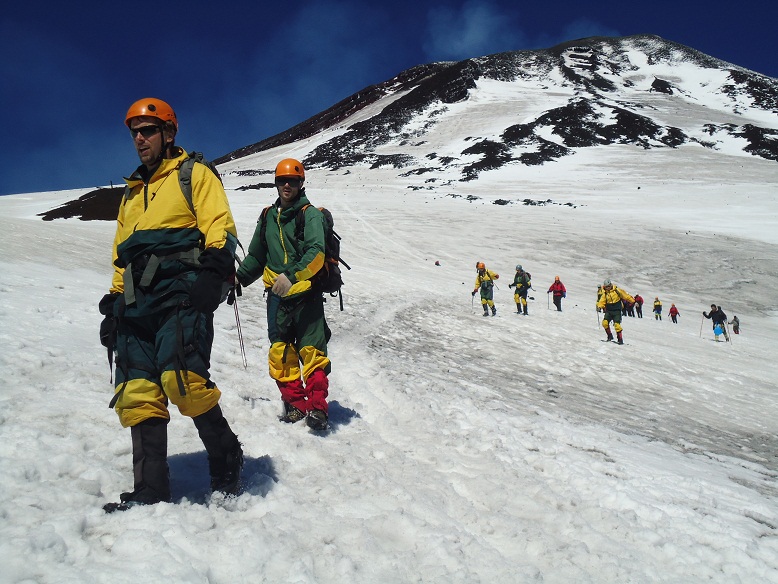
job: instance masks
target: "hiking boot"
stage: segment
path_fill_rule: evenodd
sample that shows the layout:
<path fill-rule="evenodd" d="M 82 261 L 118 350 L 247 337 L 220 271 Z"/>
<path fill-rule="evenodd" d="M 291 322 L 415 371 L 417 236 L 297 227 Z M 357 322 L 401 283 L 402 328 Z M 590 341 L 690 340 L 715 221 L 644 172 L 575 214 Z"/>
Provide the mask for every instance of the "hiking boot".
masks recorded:
<path fill-rule="evenodd" d="M 484 311 L 483 315 L 484 317 L 489 316 L 489 313 L 487 305 L 484 305 Z"/>
<path fill-rule="evenodd" d="M 617 342 L 619 345 L 623 345 L 624 344 L 621 331 L 620 333 L 619 331 L 617 334 Z"/>
<path fill-rule="evenodd" d="M 209 456 L 209 464 L 211 479 L 210 485 L 212 492 L 220 492 L 226 495 L 232 495 L 237 493 L 239 485 L 242 468 L 244 464 L 244 455 L 240 443 L 236 441 L 236 443 L 232 449 L 223 460 L 217 461 L 211 461 Z"/>
<path fill-rule="evenodd" d="M 495 316 L 497 311 L 496 312 L 496 307 L 492 307 L 491 310 L 492 312 L 492 316 Z"/>
<path fill-rule="evenodd" d="M 124 511 L 136 506 L 140 506 L 153 505 L 162 502 L 167 502 L 168 500 L 161 497 L 158 493 L 146 487 L 130 492 L 125 492 L 120 495 L 120 503 L 109 503 L 103 506 L 105 513 L 112 513 L 116 511 Z"/>
<path fill-rule="evenodd" d="M 167 419 L 159 418 L 151 418 L 142 421 L 131 428 L 133 459 L 134 491 L 122 493 L 120 497 L 120 503 L 108 503 L 102 508 L 108 513 L 126 510 L 134 506 L 145 505 L 151 505 L 161 502 L 170 501 L 169 471 L 167 461 Z"/>
<path fill-rule="evenodd" d="M 316 431 L 322 431 L 327 429 L 328 423 L 328 417 L 326 413 L 321 410 L 314 409 L 309 412 L 307 417 L 306 422 L 309 428 Z"/>
<path fill-rule="evenodd" d="M 218 404 L 205 413 L 193 418 L 197 430 L 208 454 L 209 472 L 211 480 L 210 485 L 213 492 L 221 492 L 226 495 L 233 494 L 237 491 L 242 467 L 244 462 L 242 449 L 237 437 L 231 429 Z"/>
<path fill-rule="evenodd" d="M 284 414 L 278 419 L 281 421 L 287 423 L 295 423 L 305 418 L 305 413 L 296 407 L 288 403 L 283 402 L 284 408 Z"/>

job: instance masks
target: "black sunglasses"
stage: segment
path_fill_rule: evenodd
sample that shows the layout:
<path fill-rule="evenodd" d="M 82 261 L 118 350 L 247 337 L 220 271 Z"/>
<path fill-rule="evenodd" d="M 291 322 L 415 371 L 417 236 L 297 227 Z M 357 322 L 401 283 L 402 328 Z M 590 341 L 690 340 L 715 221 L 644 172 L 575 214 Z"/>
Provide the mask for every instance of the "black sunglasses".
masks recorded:
<path fill-rule="evenodd" d="M 297 177 L 279 177 L 275 179 L 275 186 L 282 187 L 288 183 L 290 187 L 295 188 L 299 188 L 302 183 L 302 179 Z"/>
<path fill-rule="evenodd" d="M 135 139 L 139 133 L 144 139 L 148 139 L 153 136 L 158 132 L 161 131 L 161 126 L 157 125 L 148 125 L 133 129 L 134 128 L 130 128 L 130 132 L 133 139 Z"/>

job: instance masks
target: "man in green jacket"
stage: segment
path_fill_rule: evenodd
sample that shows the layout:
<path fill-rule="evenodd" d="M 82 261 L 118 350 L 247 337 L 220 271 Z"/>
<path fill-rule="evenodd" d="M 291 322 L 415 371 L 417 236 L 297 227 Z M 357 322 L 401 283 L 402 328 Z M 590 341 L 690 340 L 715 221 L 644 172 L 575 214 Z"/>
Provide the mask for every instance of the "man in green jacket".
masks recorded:
<path fill-rule="evenodd" d="M 331 365 L 327 353 L 327 343 L 331 335 L 325 319 L 322 292 L 316 288 L 315 277 L 325 263 L 325 220 L 321 211 L 309 203 L 304 190 L 305 171 L 302 163 L 293 159 L 284 159 L 276 167 L 274 178 L 279 197 L 274 204 L 263 211 L 250 244 L 247 256 L 237 272 L 237 280 L 246 287 L 261 277 L 267 293 L 268 336 L 271 343 L 268 356 L 270 375 L 278 385 L 284 406 L 282 421 L 292 423 L 305 419 L 310 428 L 319 431 L 327 429 L 328 420 L 328 376 Z"/>
<path fill-rule="evenodd" d="M 521 314 L 523 308 L 523 315 L 528 315 L 528 310 L 527 297 L 528 291 L 531 287 L 531 277 L 529 273 L 523 270 L 522 265 L 516 265 L 516 272 L 513 283 L 509 285 L 509 288 L 515 288 L 514 298 L 517 308 L 517 313 Z"/>

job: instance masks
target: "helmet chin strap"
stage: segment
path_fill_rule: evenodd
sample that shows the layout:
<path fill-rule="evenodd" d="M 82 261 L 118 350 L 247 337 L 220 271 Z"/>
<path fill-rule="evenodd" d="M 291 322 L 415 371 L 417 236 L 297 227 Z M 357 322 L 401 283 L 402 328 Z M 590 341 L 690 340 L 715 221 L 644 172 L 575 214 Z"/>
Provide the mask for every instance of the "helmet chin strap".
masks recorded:
<path fill-rule="evenodd" d="M 165 140 L 165 124 L 161 128 L 161 134 L 163 142 L 162 147 L 159 154 L 149 169 L 151 174 L 158 168 L 164 159 L 166 154 L 172 147 L 172 143 L 168 144 Z"/>

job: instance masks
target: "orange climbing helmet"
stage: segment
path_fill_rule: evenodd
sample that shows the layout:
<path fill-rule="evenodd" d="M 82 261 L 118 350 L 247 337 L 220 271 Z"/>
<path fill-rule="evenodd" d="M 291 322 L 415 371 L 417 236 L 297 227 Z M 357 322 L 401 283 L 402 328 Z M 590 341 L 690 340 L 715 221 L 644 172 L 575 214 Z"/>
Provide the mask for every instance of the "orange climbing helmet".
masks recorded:
<path fill-rule="evenodd" d="M 137 101 L 131 105 L 126 114 L 125 124 L 129 127 L 131 118 L 142 116 L 156 117 L 163 122 L 171 122 L 177 131 L 178 125 L 176 115 L 174 111 L 170 105 L 164 101 L 156 98 L 144 98 Z"/>
<path fill-rule="evenodd" d="M 485 269 L 485 265 L 484 262 L 480 262 L 479 260 L 476 265 L 476 269 L 479 270 Z"/>
<path fill-rule="evenodd" d="M 305 179 L 305 171 L 302 163 L 295 159 L 288 158 L 280 161 L 277 165 L 275 171 L 275 177 L 297 177 L 303 180 Z"/>

